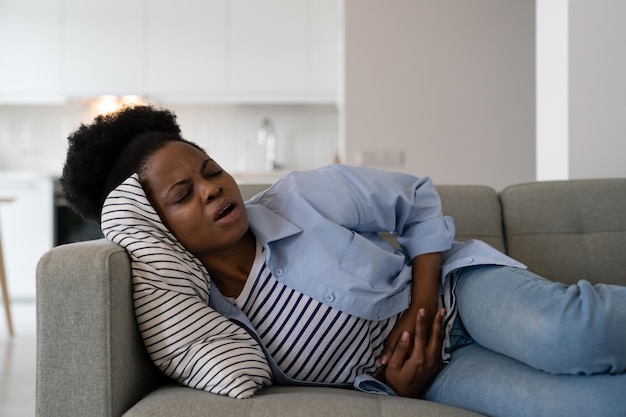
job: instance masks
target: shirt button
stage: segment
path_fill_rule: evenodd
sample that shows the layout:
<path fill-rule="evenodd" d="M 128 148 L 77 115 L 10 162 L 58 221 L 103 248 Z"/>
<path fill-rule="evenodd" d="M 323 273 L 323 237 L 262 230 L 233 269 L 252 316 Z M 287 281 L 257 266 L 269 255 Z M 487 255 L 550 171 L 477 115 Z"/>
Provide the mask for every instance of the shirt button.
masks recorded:
<path fill-rule="evenodd" d="M 280 277 L 281 276 L 285 273 L 284 272 L 283 268 L 277 268 L 275 271 L 275 275 Z"/>
<path fill-rule="evenodd" d="M 333 302 L 335 300 L 335 296 L 332 294 L 327 294 L 325 297 L 325 301 L 329 303 Z"/>
<path fill-rule="evenodd" d="M 470 264 L 473 263 L 474 259 L 473 261 L 473 258 L 468 258 L 470 257 L 466 258 L 465 257 L 465 262 L 466 264 Z"/>

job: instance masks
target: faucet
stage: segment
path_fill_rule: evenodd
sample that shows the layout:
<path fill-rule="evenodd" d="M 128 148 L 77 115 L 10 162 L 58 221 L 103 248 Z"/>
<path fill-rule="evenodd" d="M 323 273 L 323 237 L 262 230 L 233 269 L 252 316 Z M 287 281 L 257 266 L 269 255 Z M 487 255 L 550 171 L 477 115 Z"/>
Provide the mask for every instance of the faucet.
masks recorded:
<path fill-rule="evenodd" d="M 274 126 L 272 121 L 268 116 L 262 119 L 258 132 L 258 144 L 265 147 L 265 160 L 264 167 L 266 171 L 272 171 L 278 168 L 276 146 L 276 138 Z"/>

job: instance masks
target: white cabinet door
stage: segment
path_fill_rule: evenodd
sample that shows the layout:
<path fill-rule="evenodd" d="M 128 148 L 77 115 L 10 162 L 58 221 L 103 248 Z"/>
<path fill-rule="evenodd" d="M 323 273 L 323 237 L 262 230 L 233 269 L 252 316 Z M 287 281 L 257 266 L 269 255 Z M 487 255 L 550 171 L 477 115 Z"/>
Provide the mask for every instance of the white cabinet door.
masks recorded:
<path fill-rule="evenodd" d="M 223 95 L 225 91 L 225 32 L 226 0 L 181 0 L 177 1 L 165 0 L 149 0 L 147 4 L 147 60 L 146 64 L 147 90 L 151 97 L 180 100 L 201 98 L 211 94 Z"/>
<path fill-rule="evenodd" d="M 61 11 L 60 0 L 1 0 L 0 5 L 0 103 L 25 102 L 61 102 L 61 43 L 60 39 L 61 25 L 60 15 Z"/>
<path fill-rule="evenodd" d="M 291 93 L 304 92 L 308 80 L 308 66 L 307 37 L 308 33 L 307 0 L 232 0 L 230 4 L 229 23 L 228 27 L 230 88 L 233 92 L 250 94 L 269 93 Z"/>
<path fill-rule="evenodd" d="M 33 102 L 32 97 L 75 98 L 92 98 L 104 95 L 144 95 L 154 100 L 234 102 L 309 101 L 335 101 L 339 76 L 339 0 L 106 0 L 0 0 L 0 103 Z"/>
<path fill-rule="evenodd" d="M 142 0 L 64 0 L 64 27 L 63 34 L 64 54 L 63 69 L 64 91 L 68 97 L 91 97 L 109 94 L 118 95 L 144 93 L 143 77 L 144 73 L 144 13 Z"/>
<path fill-rule="evenodd" d="M 309 89 L 317 94 L 327 94 L 331 96 L 337 96 L 339 91 L 340 59 L 342 38 L 341 34 L 340 5 L 338 0 L 315 0 L 310 2 L 309 9 L 309 17 L 311 24 L 309 39 L 310 84 Z"/>
<path fill-rule="evenodd" d="M 52 248 L 54 236 L 53 223 L 53 182 L 51 178 L 14 178 L 10 179 L 2 178 L 0 182 L 0 198 L 14 198 L 13 202 L 0 204 L 0 226 L 8 288 L 11 299 L 24 299 L 33 300 L 35 296 L 35 280 L 36 266 L 43 253 Z"/>

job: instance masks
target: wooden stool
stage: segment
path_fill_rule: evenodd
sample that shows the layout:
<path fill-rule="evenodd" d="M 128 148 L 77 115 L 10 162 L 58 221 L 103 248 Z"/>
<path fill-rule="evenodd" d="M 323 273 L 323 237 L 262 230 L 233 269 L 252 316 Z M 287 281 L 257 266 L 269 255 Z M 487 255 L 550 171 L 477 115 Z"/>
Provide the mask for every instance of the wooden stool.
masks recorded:
<path fill-rule="evenodd" d="M 5 311 L 7 323 L 8 325 L 9 335 L 13 337 L 13 330 L 11 314 L 10 305 L 10 301 L 7 286 L 7 281 L 4 263 L 4 259 L 3 255 L 1 233 L 0 236 L 0 285 L 2 293 L 2 299 Z M 0 198 L 0 203 L 7 203 L 13 201 L 12 199 L 4 198 Z"/>

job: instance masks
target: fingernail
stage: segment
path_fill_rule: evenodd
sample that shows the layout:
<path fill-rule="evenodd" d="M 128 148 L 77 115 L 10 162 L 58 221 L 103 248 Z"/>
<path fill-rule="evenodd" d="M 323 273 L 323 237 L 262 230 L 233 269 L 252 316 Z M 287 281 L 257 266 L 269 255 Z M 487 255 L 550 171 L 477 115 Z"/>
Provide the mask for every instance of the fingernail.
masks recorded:
<path fill-rule="evenodd" d="M 387 359 L 387 355 L 383 355 L 381 358 L 381 364 L 386 365 L 387 361 L 388 357 Z"/>
<path fill-rule="evenodd" d="M 408 341 L 410 335 L 409 335 L 408 331 L 403 331 L 401 335 L 401 340 L 404 341 Z"/>
<path fill-rule="evenodd" d="M 419 311 L 419 316 L 423 318 L 425 315 L 425 311 L 422 307 Z"/>

